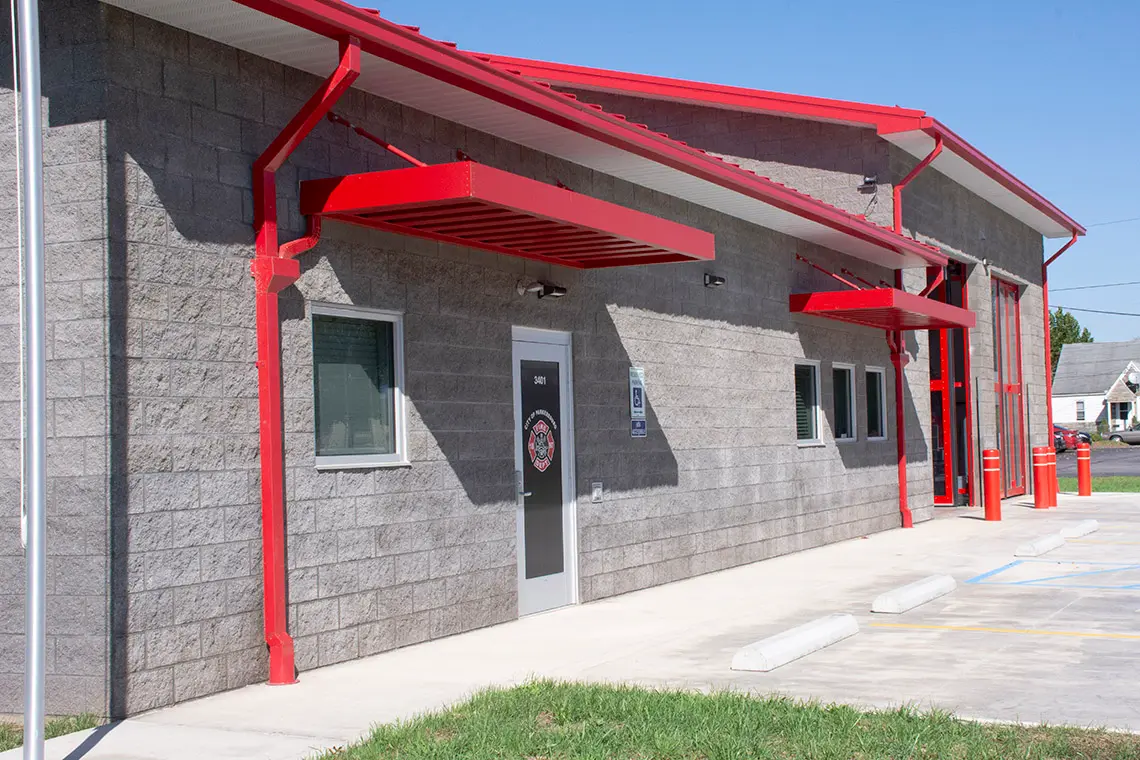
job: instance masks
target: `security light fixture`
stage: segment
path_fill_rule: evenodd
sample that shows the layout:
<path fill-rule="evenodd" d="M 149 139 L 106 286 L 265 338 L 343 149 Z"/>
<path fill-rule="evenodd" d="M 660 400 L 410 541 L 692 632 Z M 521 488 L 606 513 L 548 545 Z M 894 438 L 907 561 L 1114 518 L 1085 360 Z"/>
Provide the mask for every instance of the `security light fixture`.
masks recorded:
<path fill-rule="evenodd" d="M 863 193 L 872 193 L 877 191 L 878 180 L 877 175 L 864 175 L 862 183 L 858 188 L 858 190 Z"/>
<path fill-rule="evenodd" d="M 516 289 L 519 295 L 524 295 L 528 293 L 536 293 L 539 299 L 546 298 L 559 298 L 567 295 L 567 288 L 539 281 L 529 282 L 521 280 L 516 284 Z"/>
<path fill-rule="evenodd" d="M 712 275 L 714 274 L 704 273 L 704 286 L 708 288 L 718 288 L 725 284 L 726 278 L 722 276 Z"/>

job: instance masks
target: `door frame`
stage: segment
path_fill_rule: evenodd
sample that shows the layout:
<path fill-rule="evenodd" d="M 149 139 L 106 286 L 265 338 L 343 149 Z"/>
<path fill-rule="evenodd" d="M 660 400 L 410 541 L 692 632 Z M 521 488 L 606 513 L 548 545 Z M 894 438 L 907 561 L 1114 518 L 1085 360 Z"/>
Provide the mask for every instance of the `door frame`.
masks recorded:
<path fill-rule="evenodd" d="M 521 392 L 519 372 L 519 360 L 514 349 L 517 343 L 529 343 L 561 347 L 565 350 L 565 364 L 566 386 L 560 397 L 562 432 L 562 447 L 565 455 L 563 471 L 563 487 L 565 571 L 570 588 L 570 598 L 567 606 L 580 604 L 579 563 L 579 538 L 578 531 L 574 386 L 572 352 L 572 335 L 568 332 L 512 325 L 511 370 L 514 429 L 512 433 L 513 458 L 517 471 L 521 471 Z M 523 497 L 514 483 L 515 490 L 517 587 L 519 591 L 519 616 L 541 613 L 535 612 L 523 613 L 521 607 L 521 589 L 525 581 L 524 546 L 524 520 Z"/>
<path fill-rule="evenodd" d="M 1017 284 L 991 275 L 995 345 L 995 373 L 994 384 L 996 399 L 995 409 L 997 418 L 998 446 L 1002 453 L 1002 484 L 1003 498 L 1026 494 L 1025 472 L 1027 439 L 1025 425 L 1025 389 L 1023 372 L 1020 309 L 1021 290 Z M 1020 445 L 1012 448 L 1008 445 L 1011 432 L 1015 432 Z M 1016 373 L 1016 383 L 1006 376 L 1006 369 Z M 1015 414 L 1015 420 L 1006 420 L 1007 409 Z M 1006 422 L 1016 425 L 1016 431 L 1011 431 Z M 1016 399 L 1016 409 L 1009 401 L 1011 396 Z"/>

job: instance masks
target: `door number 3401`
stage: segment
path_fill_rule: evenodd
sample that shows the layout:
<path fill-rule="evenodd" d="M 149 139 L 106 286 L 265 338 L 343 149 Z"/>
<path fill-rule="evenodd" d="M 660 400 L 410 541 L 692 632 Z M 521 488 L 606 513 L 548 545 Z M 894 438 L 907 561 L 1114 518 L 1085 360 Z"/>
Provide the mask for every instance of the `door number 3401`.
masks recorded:
<path fill-rule="evenodd" d="M 547 385 L 547 380 L 546 376 L 536 375 L 533 381 L 535 385 Z"/>

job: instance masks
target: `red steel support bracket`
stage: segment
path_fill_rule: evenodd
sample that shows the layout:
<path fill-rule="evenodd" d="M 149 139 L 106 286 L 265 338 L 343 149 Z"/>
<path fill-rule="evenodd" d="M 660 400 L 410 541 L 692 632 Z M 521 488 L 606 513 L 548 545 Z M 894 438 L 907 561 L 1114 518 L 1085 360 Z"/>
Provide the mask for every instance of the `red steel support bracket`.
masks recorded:
<path fill-rule="evenodd" d="M 1069 241 L 1062 246 L 1057 252 L 1042 264 L 1042 291 L 1044 318 L 1045 380 L 1047 416 L 1048 420 L 1048 445 L 1052 446 L 1053 417 L 1052 408 L 1052 370 L 1051 347 L 1051 323 L 1048 296 L 1048 266 L 1071 247 L 1077 241 L 1078 233 L 1075 229 Z"/>
<path fill-rule="evenodd" d="M 339 64 L 332 74 L 253 164 L 254 224 L 256 235 L 256 255 L 250 266 L 255 283 L 259 402 L 265 638 L 269 649 L 269 684 L 296 683 L 294 644 L 287 630 L 285 551 L 283 424 L 278 293 L 299 279 L 300 264 L 293 256 L 315 245 L 320 232 L 319 220 L 310 222 L 307 236 L 280 247 L 278 238 L 275 172 L 350 86 L 360 73 L 360 41 L 351 37 L 341 42 Z"/>
<path fill-rule="evenodd" d="M 931 152 L 923 159 L 899 182 L 893 186 L 893 231 L 901 235 L 902 225 L 901 194 L 904 187 L 908 184 L 931 163 L 936 159 L 943 149 L 943 138 L 939 133 L 935 138 L 935 145 Z"/>

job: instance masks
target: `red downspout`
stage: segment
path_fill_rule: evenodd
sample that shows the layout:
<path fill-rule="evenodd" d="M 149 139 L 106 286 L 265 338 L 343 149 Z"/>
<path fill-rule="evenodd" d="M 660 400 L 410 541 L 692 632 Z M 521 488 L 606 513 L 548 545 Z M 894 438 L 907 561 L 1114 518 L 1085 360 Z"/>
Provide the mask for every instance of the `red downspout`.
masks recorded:
<path fill-rule="evenodd" d="M 899 509 L 903 528 L 913 528 L 913 517 L 908 505 L 907 462 L 905 428 L 904 385 L 904 368 L 910 359 L 904 351 L 903 331 L 887 331 L 887 341 L 891 351 L 891 361 L 895 371 L 895 398 L 898 475 Z M 895 270 L 895 288 L 903 290 L 902 270 Z"/>
<path fill-rule="evenodd" d="M 1052 372 L 1051 349 L 1051 323 L 1048 299 L 1048 266 L 1066 251 L 1077 241 L 1078 233 L 1074 229 L 1071 239 L 1065 244 L 1052 256 L 1042 264 L 1042 291 L 1044 315 L 1044 337 L 1046 381 L 1046 400 L 1048 424 L 1047 433 L 1047 445 L 1052 446 L 1053 417 L 1052 412 Z"/>
<path fill-rule="evenodd" d="M 894 232 L 901 234 L 902 226 L 901 193 L 904 187 L 908 184 L 931 163 L 936 159 L 943 149 L 943 137 L 938 133 L 935 137 L 935 145 L 931 152 L 923 159 L 899 182 L 893 186 L 893 228 Z"/>
<path fill-rule="evenodd" d="M 907 463 L 905 428 L 904 385 L 904 368 L 909 360 L 904 349 L 903 333 L 899 331 L 888 331 L 887 340 L 891 350 L 891 361 L 895 370 L 896 435 L 897 445 L 899 508 L 903 528 L 913 528 L 913 517 L 908 505 Z M 893 189 L 893 227 L 895 232 L 901 234 L 902 225 L 901 192 L 916 176 L 938 157 L 942 150 L 943 142 L 941 135 L 936 135 L 934 149 L 912 169 Z M 934 281 L 920 295 L 927 296 L 943 280 L 944 271 L 940 266 Z M 903 290 L 902 270 L 895 270 L 895 288 Z"/>
<path fill-rule="evenodd" d="M 300 273 L 299 261 L 292 257 L 316 243 L 320 227 L 311 223 L 306 238 L 279 247 L 275 172 L 354 81 L 360 72 L 360 42 L 351 36 L 340 43 L 340 59 L 336 70 L 253 164 L 254 224 L 256 235 L 256 254 L 250 265 L 255 284 L 259 401 L 265 637 L 269 651 L 269 684 L 288 684 L 297 682 L 293 641 L 287 630 L 287 614 L 285 554 L 283 424 L 278 293 L 296 281 Z"/>

